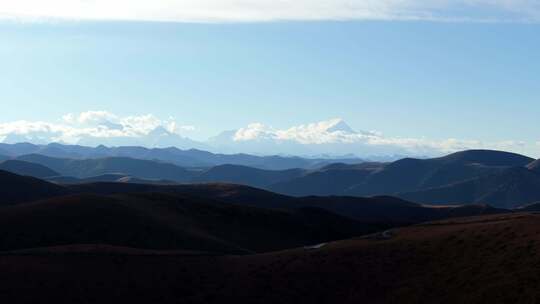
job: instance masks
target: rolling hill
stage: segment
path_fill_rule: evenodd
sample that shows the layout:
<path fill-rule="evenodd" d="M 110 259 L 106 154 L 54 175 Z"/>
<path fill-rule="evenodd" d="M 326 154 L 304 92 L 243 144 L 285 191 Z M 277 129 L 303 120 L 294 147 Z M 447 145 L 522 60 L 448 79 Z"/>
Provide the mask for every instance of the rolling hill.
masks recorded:
<path fill-rule="evenodd" d="M 466 207 L 457 206 L 441 207 L 436 208 L 421 205 L 393 197 L 374 197 L 370 198 L 333 196 L 325 197 L 291 197 L 241 185 L 225 184 L 216 184 L 154 185 L 120 184 L 116 183 L 98 183 L 94 184 L 82 184 L 68 186 L 73 193 L 92 193 L 102 195 L 133 193 L 168 193 L 193 196 L 201 198 L 215 200 L 225 203 L 260 208 L 279 210 L 288 210 L 302 208 L 314 208 L 323 209 L 336 214 L 366 223 L 372 223 L 383 224 L 387 226 L 396 226 L 413 224 L 425 221 L 441 219 L 458 215 L 467 216 L 506 212 L 508 210 L 502 210 L 479 204 Z"/>
<path fill-rule="evenodd" d="M 326 195 L 352 195 L 357 196 L 394 195 L 398 193 L 418 191 L 431 188 L 443 186 L 454 183 L 499 172 L 512 167 L 524 167 L 533 161 L 532 159 L 521 155 L 506 152 L 483 150 L 469 150 L 448 155 L 444 157 L 431 159 L 415 159 L 407 158 L 388 164 L 363 167 L 359 166 L 341 166 L 336 169 L 318 171 L 290 181 L 273 185 L 269 189 L 280 193 L 301 196 L 309 195 L 313 192 Z M 329 187 L 321 187 L 326 184 Z M 322 188 L 328 190 L 317 190 Z"/>
<path fill-rule="evenodd" d="M 70 184 L 96 182 L 111 182 L 167 185 L 178 183 L 234 183 L 255 187 L 290 196 L 350 196 L 361 197 L 383 195 L 399 196 L 410 200 L 424 203 L 441 204 L 486 203 L 505 208 L 514 208 L 540 199 L 536 189 L 536 175 L 528 172 L 535 172 L 538 163 L 527 157 L 512 153 L 484 150 L 471 150 L 451 154 L 444 157 L 429 159 L 403 159 L 392 163 L 330 164 L 317 169 L 265 170 L 251 167 L 230 164 L 216 166 L 205 169 L 186 169 L 173 164 L 156 161 L 118 157 L 87 159 L 69 159 L 53 158 L 37 154 L 23 155 L 17 160 L 43 165 L 61 174 L 48 179 L 56 183 Z M 518 179 L 520 185 L 512 186 L 512 179 Z M 33 175 L 44 177 L 52 172 Z M 29 170 L 16 172 L 28 174 Z M 160 152 L 169 151 L 161 148 Z"/>
<path fill-rule="evenodd" d="M 303 197 L 299 198 L 286 196 L 246 186 L 227 184 L 205 184 L 161 185 L 118 183 L 100 183 L 78 184 L 66 186 L 59 186 L 36 179 L 14 175 L 6 172 L 5 180 L 10 182 L 11 187 L 0 189 L 0 196 L 8 199 L 11 204 L 61 196 L 66 194 L 79 195 L 93 194 L 97 196 L 126 195 L 135 193 L 144 194 L 160 193 L 171 195 L 189 196 L 203 202 L 210 201 L 245 207 L 292 211 L 304 208 L 317 208 L 344 217 L 365 223 L 387 226 L 396 226 L 413 224 L 425 221 L 434 220 L 451 217 L 455 214 L 472 215 L 506 212 L 506 211 L 478 205 L 467 208 L 460 212 L 456 211 L 464 207 L 450 207 L 436 208 L 420 205 L 392 197 L 378 197 L 368 198 L 331 196 L 327 197 Z M 33 189 L 35 183 L 38 190 Z M 17 179 L 22 182 L 16 183 Z"/>
<path fill-rule="evenodd" d="M 18 159 L 23 161 L 35 163 L 48 167 L 60 173 L 61 175 L 79 178 L 87 178 L 107 174 L 120 174 L 138 177 L 144 179 L 165 179 L 180 182 L 185 182 L 191 180 L 194 174 L 193 172 L 172 164 L 154 161 L 128 158 L 117 157 L 94 159 L 68 159 L 54 158 L 36 154 L 20 156 Z"/>
<path fill-rule="evenodd" d="M 463 203 L 487 203 L 493 206 L 504 208 L 516 208 L 540 200 L 540 174 L 525 167 L 516 167 L 486 176 L 452 184 L 420 191 L 400 194 L 400 197 L 418 202 L 444 204 L 450 204 L 458 202 Z"/>
<path fill-rule="evenodd" d="M 236 256 L 213 256 L 175 252 L 142 251 L 119 247 L 80 245 L 3 253 L 0 265 L 0 299 L 15 303 L 31 303 L 43 298 L 52 299 L 58 304 L 80 302 L 179 303 L 334 303 L 336 298 L 341 303 L 472 303 L 530 303 L 540 297 L 538 286 L 540 277 L 535 266 L 540 264 L 539 216 L 528 214 L 486 216 L 448 220 L 392 230 L 387 233 L 329 243 L 319 247 L 308 247 L 263 254 Z"/>
<path fill-rule="evenodd" d="M 30 248 L 82 244 L 99 244 L 146 249 L 173 250 L 183 250 L 224 254 L 229 253 L 241 254 L 277 250 L 351 237 L 377 231 L 382 226 L 362 223 L 315 208 L 300 208 L 286 211 L 270 210 L 222 203 L 215 201 L 183 195 L 148 193 L 146 194 L 124 194 L 111 196 L 85 195 L 73 195 L 54 198 L 0 209 L 0 251 Z"/>
<path fill-rule="evenodd" d="M 5 171 L 0 171 L 0 206 L 16 204 L 35 200 L 63 195 L 69 193 L 68 189 L 64 187 L 50 183 L 44 181 L 36 178 L 26 176 L 22 176 Z"/>
<path fill-rule="evenodd" d="M 386 164 L 378 164 L 367 163 L 359 165 L 335 164 L 329 165 L 321 169 L 289 180 L 285 180 L 268 186 L 268 189 L 280 193 L 296 196 L 317 195 L 321 196 L 332 195 L 343 195 L 350 188 L 358 184 L 358 182 L 365 179 L 374 172 L 383 168 Z"/>
<path fill-rule="evenodd" d="M 30 176 L 43 179 L 44 178 L 56 176 L 61 175 L 55 171 L 54 171 L 49 168 L 39 164 L 17 160 L 8 160 L 0 163 L 0 170 L 2 170 L 17 174 L 19 175 Z"/>
<path fill-rule="evenodd" d="M 145 179 L 132 177 L 128 175 L 120 174 L 106 174 L 84 178 L 80 178 L 61 176 L 57 176 L 48 178 L 45 180 L 52 182 L 65 185 L 80 184 L 92 183 L 107 182 L 127 183 L 142 184 L 149 184 L 164 185 L 177 184 L 177 182 L 165 180 L 157 179 Z"/>
<path fill-rule="evenodd" d="M 271 185 L 298 177 L 304 174 L 306 170 L 299 169 L 279 170 L 266 170 L 243 166 L 233 165 L 221 165 L 206 170 L 196 176 L 192 181 L 197 183 L 204 182 L 214 182 L 230 183 L 248 185 L 253 187 L 266 188 Z"/>

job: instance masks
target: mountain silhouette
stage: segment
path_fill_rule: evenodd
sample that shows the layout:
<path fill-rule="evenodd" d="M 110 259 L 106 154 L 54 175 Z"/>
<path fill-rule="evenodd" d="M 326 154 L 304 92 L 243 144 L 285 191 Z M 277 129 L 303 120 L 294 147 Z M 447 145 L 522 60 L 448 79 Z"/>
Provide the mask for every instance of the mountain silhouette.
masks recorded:
<path fill-rule="evenodd" d="M 72 195 L 19 205 L 0 210 L 0 226 L 3 231 L 0 244 L 0 250 L 8 250 L 76 244 L 104 244 L 137 248 L 177 250 L 190 250 L 202 252 L 227 253 L 243 253 L 262 252 L 299 246 L 336 239 L 341 239 L 376 230 L 377 226 L 360 223 L 328 212 L 321 209 L 296 209 L 288 211 L 269 210 L 221 203 L 215 201 L 183 195 L 148 193 L 146 194 L 127 194 L 110 196 L 84 195 Z"/>
<path fill-rule="evenodd" d="M 172 164 L 124 157 L 115 157 L 96 159 L 66 159 L 54 158 L 36 154 L 20 156 L 19 160 L 40 164 L 48 167 L 58 172 L 62 175 L 80 178 L 86 178 L 106 174 L 121 174 L 149 179 L 166 179 L 181 182 L 188 181 L 194 176 L 191 172 L 185 169 Z"/>
<path fill-rule="evenodd" d="M 0 163 L 0 170 L 2 170 L 14 173 L 20 175 L 30 176 L 38 178 L 44 178 L 56 176 L 60 175 L 59 173 L 49 168 L 39 164 L 17 160 L 7 160 Z"/>
<path fill-rule="evenodd" d="M 391 195 L 399 193 L 417 191 L 446 185 L 503 171 L 512 167 L 523 167 L 530 163 L 533 159 L 517 154 L 499 151 L 479 150 L 469 150 L 448 155 L 444 157 L 429 159 L 416 159 L 408 158 L 385 164 L 373 164 L 332 167 L 326 170 L 319 170 L 298 178 L 273 185 L 269 189 L 286 194 L 301 196 L 313 194 L 328 195 L 351 195 L 358 196 Z"/>
<path fill-rule="evenodd" d="M 514 167 L 501 172 L 473 179 L 452 184 L 420 191 L 400 194 L 400 197 L 418 202 L 443 204 L 462 203 L 485 203 L 502 208 L 515 208 L 538 201 L 540 198 L 540 174 L 525 167 Z"/>
<path fill-rule="evenodd" d="M 67 194 L 70 192 L 67 188 L 57 185 L 32 177 L 19 175 L 9 172 L 0 170 L 0 183 L 1 187 L 0 192 L 0 206 L 9 205 L 57 196 Z"/>
<path fill-rule="evenodd" d="M 206 170 L 194 178 L 192 182 L 217 182 L 241 184 L 257 187 L 264 188 L 284 180 L 289 180 L 299 176 L 303 175 L 305 171 L 301 169 L 277 170 L 264 170 L 250 167 L 234 165 L 221 165 Z"/>
<path fill-rule="evenodd" d="M 148 148 L 137 146 L 128 146 L 108 147 L 101 145 L 94 147 L 90 147 L 78 145 L 65 145 L 56 143 L 52 143 L 47 145 L 35 145 L 27 143 L 15 144 L 4 144 L 0 143 L 0 149 L 4 150 L 6 155 L 18 157 L 30 154 L 37 154 L 55 158 L 82 159 L 88 159 L 118 157 L 123 157 L 147 160 L 152 160 L 166 162 L 185 167 L 209 167 L 228 164 L 247 166 L 263 169 L 274 170 L 282 170 L 300 168 L 309 169 L 318 168 L 334 162 L 355 163 L 359 163 L 363 160 L 353 157 L 347 157 L 338 159 L 328 158 L 304 158 L 300 157 L 272 155 L 268 156 L 259 156 L 240 153 L 241 154 L 218 154 L 198 149 L 182 150 L 174 147 L 160 148 Z"/>

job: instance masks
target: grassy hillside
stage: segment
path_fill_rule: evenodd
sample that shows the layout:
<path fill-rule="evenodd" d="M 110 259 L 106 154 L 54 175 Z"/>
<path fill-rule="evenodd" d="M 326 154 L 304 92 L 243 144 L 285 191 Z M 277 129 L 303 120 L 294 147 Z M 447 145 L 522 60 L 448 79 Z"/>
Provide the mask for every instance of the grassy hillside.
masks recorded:
<path fill-rule="evenodd" d="M 51 197 L 63 195 L 70 192 L 67 188 L 40 180 L 32 177 L 22 176 L 5 171 L 0 171 L 0 206 L 15 204 Z"/>
<path fill-rule="evenodd" d="M 0 170 L 11 172 L 19 175 L 30 176 L 38 178 L 44 178 L 56 176 L 60 175 L 59 173 L 45 166 L 39 164 L 17 160 L 8 160 L 0 163 Z"/>
<path fill-rule="evenodd" d="M 384 238 L 381 234 L 331 243 L 318 249 L 296 249 L 265 254 L 242 256 L 199 256 L 187 253 L 163 253 L 102 246 L 80 246 L 80 251 L 75 247 L 45 249 L 3 254 L 0 265 L 0 298 L 13 299 L 10 303 L 30 303 L 42 298 L 54 299 L 55 303 L 123 302 L 136 303 L 275 303 L 334 303 L 338 298 L 341 303 L 533 303 L 540 297 L 540 275 L 534 265 L 540 265 L 540 228 L 538 215 L 517 214 L 479 217 L 438 222 L 394 230 Z"/>
<path fill-rule="evenodd" d="M 71 159 L 53 158 L 36 154 L 32 154 L 19 157 L 18 160 L 40 164 L 48 167 L 58 172 L 62 175 L 80 178 L 87 178 L 107 174 L 122 174 L 147 179 L 165 179 L 180 182 L 190 181 L 194 174 L 190 171 L 172 164 L 154 161 L 121 157 L 116 157 L 92 159 Z"/>
<path fill-rule="evenodd" d="M 147 249 L 188 250 L 221 253 L 249 253 L 283 249 L 337 239 L 341 239 L 376 231 L 385 227 L 370 223 L 363 224 L 320 209 L 304 208 L 286 211 L 269 210 L 221 203 L 211 200 L 182 195 L 148 193 L 146 194 L 122 194 L 111 196 L 85 195 L 71 195 L 35 202 L 0 209 L 0 250 L 17 249 L 76 244 L 103 244 Z"/>

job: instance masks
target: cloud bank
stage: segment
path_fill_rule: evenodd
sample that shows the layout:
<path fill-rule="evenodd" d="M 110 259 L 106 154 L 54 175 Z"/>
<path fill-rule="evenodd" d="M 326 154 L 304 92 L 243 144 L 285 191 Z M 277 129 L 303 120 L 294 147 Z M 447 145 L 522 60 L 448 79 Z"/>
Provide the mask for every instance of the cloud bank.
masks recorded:
<path fill-rule="evenodd" d="M 234 142 L 245 149 L 252 149 L 255 153 L 258 146 L 267 149 L 275 147 L 279 149 L 290 148 L 293 143 L 303 146 L 305 151 L 309 150 L 321 153 L 329 153 L 338 151 L 342 153 L 353 153 L 359 155 L 378 155 L 382 154 L 389 155 L 393 154 L 419 156 L 432 156 L 470 149 L 490 149 L 512 151 L 520 153 L 526 153 L 536 150 L 535 143 L 530 143 L 509 140 L 493 142 L 486 142 L 479 140 L 468 140 L 451 138 L 442 140 L 435 140 L 424 138 L 406 138 L 388 137 L 377 131 L 354 131 L 342 120 L 337 118 L 325 121 L 296 126 L 285 129 L 276 129 L 260 123 L 253 123 L 236 131 L 231 137 Z"/>
<path fill-rule="evenodd" d="M 63 116 L 61 122 L 28 121 L 22 120 L 4 123 L 0 123 L 0 138 L 4 142 L 15 143 L 24 141 L 42 144 L 53 142 L 72 144 L 85 144 L 104 143 L 113 145 L 116 141 L 120 144 L 143 144 L 147 141 L 150 145 L 156 141 L 149 137 L 158 136 L 164 136 L 181 138 L 183 133 L 194 130 L 195 126 L 185 125 L 180 125 L 172 118 L 162 120 L 151 114 L 121 117 L 106 111 L 88 111 L 76 114 L 70 113 Z"/>
<path fill-rule="evenodd" d="M 536 22 L 540 21 L 540 3 L 536 0 L 373 0 L 206 0 L 50 0 L 16 0 L 16 1 L 0 1 L 0 16 L 13 19 L 38 19 L 42 18 L 65 19 L 170 21 L 179 22 L 260 22 L 282 20 L 419 20 L 442 21 L 497 21 Z"/>
<path fill-rule="evenodd" d="M 135 145 L 149 147 L 169 147 L 173 146 L 183 149 L 197 148 L 222 153 L 240 153 L 305 155 L 330 155 L 334 156 L 352 154 L 362 157 L 393 156 L 435 156 L 467 149 L 493 149 L 510 151 L 538 156 L 540 143 L 532 142 L 509 141 L 487 142 L 471 139 L 454 139 L 434 140 L 421 137 L 413 138 L 405 138 L 386 136 L 378 131 L 354 131 L 344 120 L 337 118 L 313 123 L 297 125 L 282 129 L 276 128 L 257 122 L 236 130 L 225 132 L 204 142 L 200 142 L 189 139 L 186 135 L 191 134 L 197 129 L 193 126 L 180 124 L 173 118 L 161 119 L 151 114 L 128 116 L 122 116 L 106 111 L 88 111 L 80 113 L 71 113 L 64 115 L 58 122 L 32 121 L 23 120 L 0 123 L 0 142 L 12 143 L 25 142 L 44 144 L 54 142 L 92 146 L 100 145 L 117 146 Z"/>

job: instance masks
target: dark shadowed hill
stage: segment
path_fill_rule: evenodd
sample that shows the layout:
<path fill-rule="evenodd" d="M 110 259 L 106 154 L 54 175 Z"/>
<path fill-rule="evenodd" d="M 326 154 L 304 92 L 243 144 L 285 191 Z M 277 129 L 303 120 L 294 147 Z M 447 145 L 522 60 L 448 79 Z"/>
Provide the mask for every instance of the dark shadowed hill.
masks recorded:
<path fill-rule="evenodd" d="M 363 222 L 374 223 L 383 223 L 391 226 L 412 224 L 426 221 L 452 217 L 460 207 L 435 208 L 424 206 L 393 197 L 375 197 L 371 198 L 331 196 L 327 197 L 291 197 L 241 185 L 223 184 L 202 184 L 162 186 L 112 183 L 98 183 L 94 184 L 85 184 L 68 186 L 71 191 L 77 193 L 93 193 L 103 195 L 126 193 L 158 192 L 190 195 L 206 199 L 210 199 L 232 204 L 269 209 L 319 208 Z M 507 211 L 492 208 L 488 206 L 478 205 L 465 209 L 460 213 L 468 216 L 503 212 Z"/>
<path fill-rule="evenodd" d="M 286 196 L 246 186 L 227 184 L 201 184 L 167 185 L 136 184 L 124 183 L 100 183 L 76 184 L 63 187 L 33 179 L 28 179 L 40 185 L 46 186 L 60 191 L 34 191 L 31 184 L 20 186 L 18 192 L 12 193 L 10 188 L 4 188 L 0 192 L 6 192 L 5 197 L 11 197 L 12 203 L 23 202 L 61 195 L 66 193 L 77 194 L 89 194 L 101 196 L 119 195 L 134 193 L 164 193 L 194 197 L 203 201 L 210 200 L 230 204 L 269 209 L 294 210 L 304 208 L 317 208 L 367 223 L 382 223 L 386 225 L 404 225 L 449 217 L 456 207 L 440 208 L 433 208 L 419 205 L 391 197 L 379 197 L 369 198 L 332 196 L 328 197 L 304 197 L 298 198 Z M 469 208 L 467 215 L 474 215 L 501 211 L 484 207 L 481 208 Z M 14 174 L 13 178 L 27 180 Z"/>
<path fill-rule="evenodd" d="M 305 197 L 294 200 L 294 204 L 301 206 L 307 206 L 321 208 L 364 222 L 369 222 L 373 221 L 387 223 L 392 226 L 396 226 L 412 224 L 454 217 L 506 213 L 510 211 L 507 210 L 494 208 L 490 206 L 482 204 L 478 204 L 466 206 L 450 206 L 439 208 L 428 206 L 424 206 L 392 197 L 386 197 L 381 197 L 364 198 L 350 197 Z"/>
<path fill-rule="evenodd" d="M 134 250 L 126 248 L 99 246 L 80 246 L 81 254 L 77 254 L 77 246 L 49 248 L 4 254 L 0 266 L 0 299 L 7 303 L 34 303 L 44 297 L 60 304 L 88 302 L 169 303 L 334 303 L 337 299 L 343 304 L 362 303 L 431 303 L 534 303 L 540 296 L 540 276 L 535 266 L 540 264 L 539 215 L 515 214 L 456 219 L 397 229 L 382 234 L 330 243 L 319 248 L 301 248 L 265 254 L 241 256 L 202 256 Z"/>
<path fill-rule="evenodd" d="M 119 174 L 111 173 L 110 174 L 106 174 L 95 176 L 84 178 L 80 178 L 65 176 L 56 176 L 47 178 L 48 181 L 53 182 L 60 184 L 67 184 L 65 185 L 72 184 L 88 183 L 105 182 L 116 182 L 120 179 L 127 176 L 123 174 Z"/>
<path fill-rule="evenodd" d="M 51 197 L 63 195 L 70 191 L 64 187 L 43 181 L 39 179 L 31 177 L 18 175 L 5 171 L 0 171 L 0 206 L 14 204 Z"/>
<path fill-rule="evenodd" d="M 538 201 L 524 206 L 517 209 L 517 211 L 524 212 L 540 212 L 540 201 Z"/>
<path fill-rule="evenodd" d="M 270 210 L 220 203 L 215 201 L 187 196 L 167 194 L 148 193 L 146 194 L 125 194 L 112 196 L 80 195 L 67 196 L 30 203 L 0 209 L 0 250 L 7 250 L 76 244 L 104 244 L 108 245 L 151 249 L 184 250 L 219 253 L 247 253 L 277 250 L 350 237 L 376 231 L 384 226 L 365 224 L 315 208 L 302 208 L 285 211 Z"/>
<path fill-rule="evenodd" d="M 6 171 L 20 175 L 36 177 L 37 178 L 44 178 L 61 175 L 59 173 L 45 166 L 39 164 L 17 160 L 8 160 L 0 163 L 0 170 Z"/>
<path fill-rule="evenodd" d="M 511 167 L 523 167 L 530 163 L 533 159 L 520 155 L 506 152 L 483 150 L 472 150 L 455 153 L 441 158 L 427 159 L 416 159 L 406 158 L 386 165 L 358 166 L 342 166 L 332 169 L 318 171 L 290 181 L 273 185 L 270 189 L 281 193 L 300 196 L 308 195 L 312 193 L 328 195 L 330 194 L 339 195 L 370 196 L 375 195 L 392 195 L 403 192 L 409 192 L 442 186 L 498 172 Z"/>
<path fill-rule="evenodd" d="M 213 167 L 203 172 L 194 178 L 192 182 L 217 182 L 241 184 L 262 188 L 268 187 L 270 185 L 283 181 L 292 179 L 302 175 L 306 172 L 301 169 L 279 170 L 264 170 L 250 167 L 234 165 L 222 165 L 220 166 Z"/>
<path fill-rule="evenodd" d="M 189 195 L 207 199 L 218 200 L 224 202 L 256 207 L 277 209 L 290 207 L 289 201 L 294 198 L 251 187 L 241 185 L 218 183 L 194 184 L 170 185 L 157 185 L 145 184 L 123 183 L 90 183 L 88 184 L 78 184 L 65 186 L 73 193 L 82 193 L 104 195 L 135 193 L 146 193 L 150 192 L 157 193 L 167 193 Z"/>
<path fill-rule="evenodd" d="M 321 196 L 332 195 L 342 195 L 349 189 L 365 179 L 375 171 L 383 168 L 386 164 L 374 164 L 368 163 L 359 165 L 333 164 L 316 171 L 288 180 L 281 181 L 269 186 L 268 189 L 280 193 L 296 196 L 317 195 Z"/>
<path fill-rule="evenodd" d="M 53 182 L 59 184 L 69 185 L 74 184 L 83 184 L 90 183 L 109 182 L 126 183 L 145 184 L 168 185 L 172 184 L 176 184 L 177 182 L 165 180 L 157 179 L 145 179 L 133 177 L 123 174 L 112 174 L 107 174 L 84 178 L 79 178 L 63 176 L 56 176 L 48 178 L 47 177 L 47 181 Z"/>
<path fill-rule="evenodd" d="M 180 182 L 189 181 L 193 176 L 192 172 L 172 164 L 159 162 L 155 161 L 116 157 L 96 159 L 69 159 L 53 158 L 36 154 L 20 156 L 19 160 L 40 164 L 48 167 L 60 173 L 61 175 L 82 178 L 92 177 L 107 174 L 121 174 L 139 177 L 145 179 L 165 179 Z"/>
<path fill-rule="evenodd" d="M 405 159 L 397 161 L 387 166 L 369 177 L 362 183 L 348 190 L 347 193 L 358 195 L 368 195 L 382 193 L 393 194 L 406 191 L 413 191 L 441 186 L 497 172 L 510 167 L 523 167 L 530 163 L 531 159 L 527 157 L 512 153 L 496 151 L 478 150 L 472 150 L 452 154 L 441 158 L 423 160 L 415 159 Z"/>
<path fill-rule="evenodd" d="M 496 207 L 513 209 L 540 200 L 540 174 L 528 169 L 524 167 L 515 167 L 501 172 L 478 178 L 421 191 L 399 194 L 402 198 L 419 202 L 445 204 L 449 204 L 458 202 L 463 203 L 486 203 Z"/>
<path fill-rule="evenodd" d="M 10 157 L 4 154 L 2 154 L 1 155 L 2 151 L 0 151 L 0 161 L 5 161 L 10 159 Z"/>

